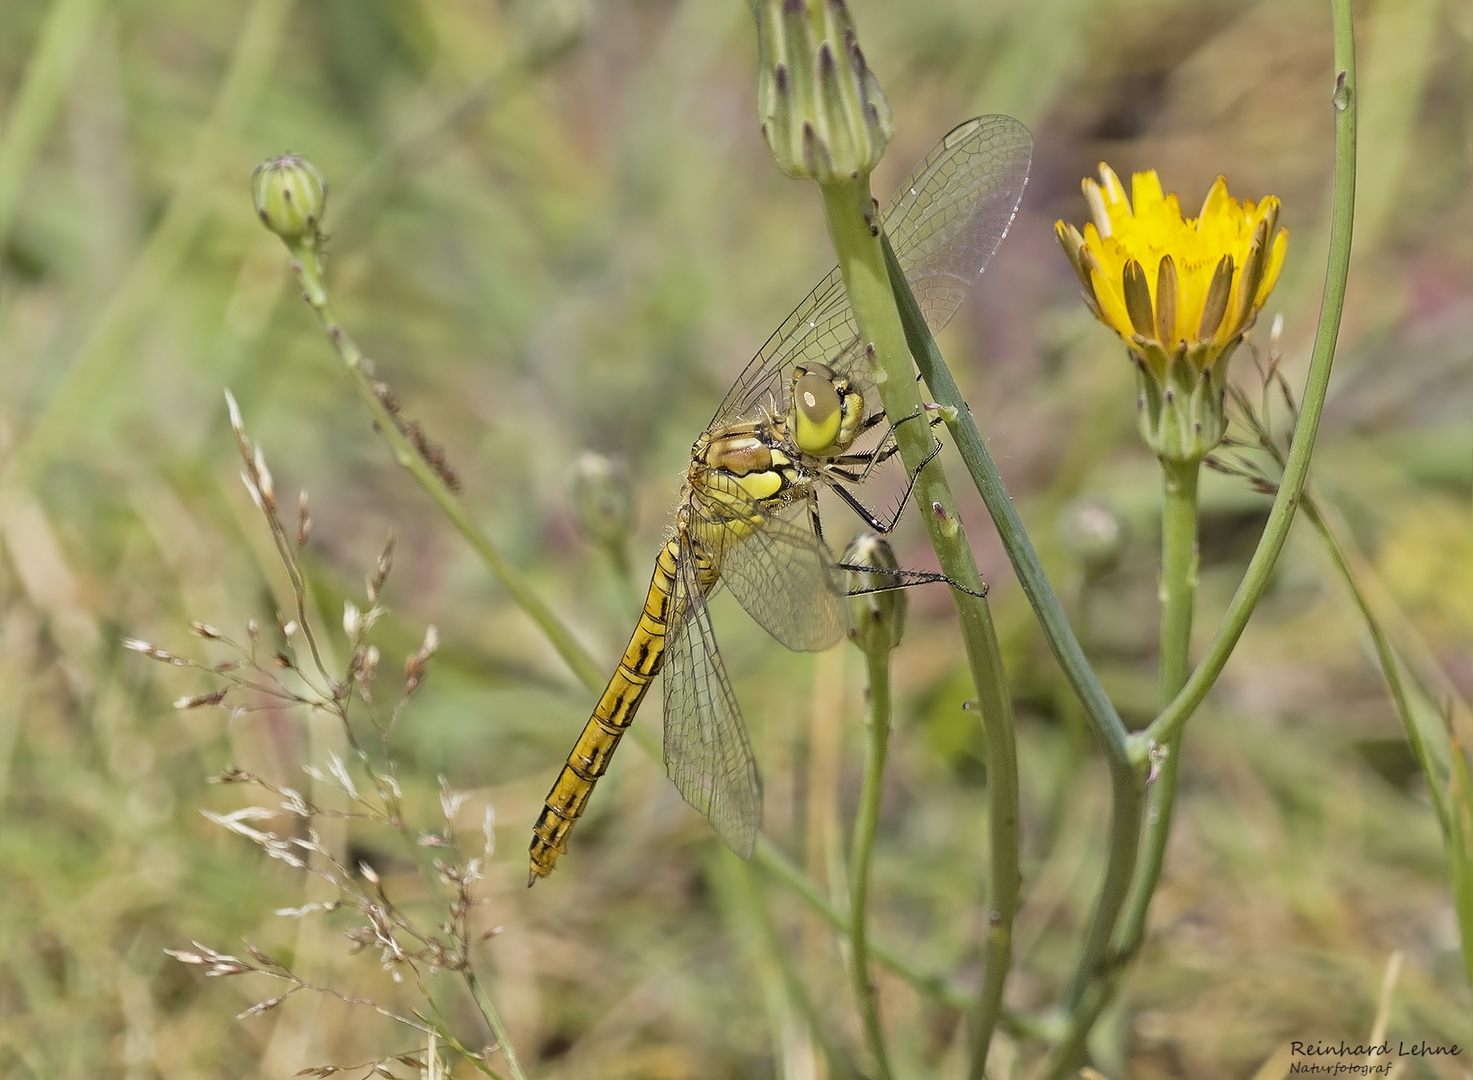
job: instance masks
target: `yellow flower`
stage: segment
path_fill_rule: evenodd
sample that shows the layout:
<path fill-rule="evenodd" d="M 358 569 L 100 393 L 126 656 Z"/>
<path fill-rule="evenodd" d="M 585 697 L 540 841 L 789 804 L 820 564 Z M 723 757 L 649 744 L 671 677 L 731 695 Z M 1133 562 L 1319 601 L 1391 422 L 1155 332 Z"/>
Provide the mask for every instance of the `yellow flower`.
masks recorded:
<path fill-rule="evenodd" d="M 1278 278 L 1287 248 L 1288 230 L 1275 231 L 1280 205 L 1276 196 L 1240 203 L 1230 197 L 1224 177 L 1216 179 L 1196 219 L 1183 219 L 1175 194 L 1165 194 L 1154 170 L 1132 176 L 1132 199 L 1127 199 L 1117 175 L 1106 165 L 1100 164 L 1101 184 L 1086 178 L 1082 184 L 1094 218 L 1082 232 L 1060 220 L 1055 230 L 1081 282 L 1091 311 L 1125 341 L 1136 364 L 1141 393 L 1141 435 L 1158 455 L 1176 460 L 1197 460 L 1220 442 L 1225 425 L 1222 408 L 1227 360 L 1254 323 Z"/>

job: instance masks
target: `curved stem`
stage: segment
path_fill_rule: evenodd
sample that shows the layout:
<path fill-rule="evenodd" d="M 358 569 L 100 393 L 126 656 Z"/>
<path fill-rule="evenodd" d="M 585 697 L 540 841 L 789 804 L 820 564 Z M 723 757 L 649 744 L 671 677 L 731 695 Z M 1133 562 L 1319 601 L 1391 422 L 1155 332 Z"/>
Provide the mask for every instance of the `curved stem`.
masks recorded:
<path fill-rule="evenodd" d="M 982 721 L 987 787 L 990 850 L 986 884 L 989 911 L 982 983 L 974 1008 L 971 1077 L 982 1076 L 991 1036 L 1000 1015 L 1003 989 L 1011 959 L 1013 925 L 1019 901 L 1019 799 L 1014 720 L 1000 648 L 988 604 L 980 595 L 983 585 L 944 474 L 933 454 L 933 442 L 928 425 L 902 421 L 921 412 L 922 405 L 910 360 L 911 350 L 890 281 L 883 238 L 871 232 L 873 204 L 866 175 L 853 183 L 820 186 L 829 229 L 862 340 L 870 343 L 878 388 L 907 468 L 916 478 L 914 493 L 943 574 L 972 592 L 952 591 Z"/>
<path fill-rule="evenodd" d="M 1098 939 L 1093 931 L 1074 977 L 1067 1000 L 1071 1012 L 1065 1034 L 1055 1054 L 1056 1068 L 1073 1069 L 1083 1062 L 1084 1041 L 1103 1008 L 1112 1000 L 1121 968 L 1135 954 L 1143 939 L 1146 915 L 1160 877 L 1173 813 L 1182 737 L 1179 731 L 1147 788 L 1145 822 L 1136 829 L 1142 835 L 1119 927 L 1101 927 L 1104 936 Z M 1200 462 L 1163 462 L 1162 564 L 1160 581 L 1161 629 L 1159 680 L 1162 702 L 1171 702 L 1190 674 L 1190 638 L 1198 569 L 1197 517 Z"/>
<path fill-rule="evenodd" d="M 1309 463 L 1327 391 L 1344 302 L 1352 241 L 1356 178 L 1357 92 L 1351 0 L 1331 0 L 1336 86 L 1333 97 L 1335 112 L 1335 161 L 1328 263 L 1320 315 L 1301 409 L 1288 462 L 1261 539 L 1219 629 L 1203 659 L 1178 695 L 1146 730 L 1131 737 L 1132 759 L 1145 762 L 1154 744 L 1169 743 L 1215 683 L 1255 607 L 1264 592 L 1295 515 L 1308 474 Z"/>
<path fill-rule="evenodd" d="M 468 968 L 463 972 L 465 980 L 480 1011 L 490 1027 L 497 1041 L 497 1048 L 505 1059 L 513 1077 L 517 1080 L 526 1080 L 510 1039 L 498 1012 L 475 973 Z"/>
<path fill-rule="evenodd" d="M 337 320 L 324 284 L 316 244 L 308 243 L 292 246 L 292 267 L 304 289 L 304 299 L 313 309 L 348 372 L 351 381 L 398 464 L 405 468 L 468 542 L 518 606 L 536 624 L 583 685 L 596 693 L 606 681 L 600 668 L 515 567 L 471 517 L 439 473 L 422 456 L 382 398 L 366 370 L 363 353 Z"/>
<path fill-rule="evenodd" d="M 950 408 L 947 425 L 957 449 L 989 512 L 1021 586 L 1035 612 L 1050 647 L 1082 705 L 1099 742 L 1111 759 L 1127 760 L 1128 731 L 1102 687 L 1072 629 L 966 403 L 932 337 L 887 238 L 882 238 L 889 278 L 900 309 L 907 340 L 922 375 L 937 403 Z"/>
<path fill-rule="evenodd" d="M 1098 969 L 1106 955 L 1109 938 L 1127 894 L 1135 865 L 1141 820 L 1144 768 L 1132 762 L 1127 752 L 1129 735 L 1080 647 L 968 409 L 932 337 L 888 240 L 882 237 L 890 283 L 897 302 L 910 349 L 933 395 L 954 414 L 947 422 L 958 449 L 992 517 L 1017 576 L 1103 750 L 1110 770 L 1111 806 L 1107 864 L 1074 983 L 1081 991 L 1090 973 Z M 1000 1007 L 1001 979 L 992 984 L 993 958 L 989 956 L 974 1034 L 971 1077 L 980 1077 L 985 1066 L 986 1042 Z"/>
<path fill-rule="evenodd" d="M 869 949 L 867 935 L 867 916 L 870 863 L 878 820 L 891 720 L 889 642 L 885 641 L 865 650 L 867 664 L 869 706 L 868 735 L 861 793 L 855 822 L 849 871 L 849 952 L 851 983 L 859 1008 L 866 1046 L 873 1060 L 878 1080 L 890 1080 L 891 1070 L 880 1015 L 878 996 L 869 971 Z"/>
<path fill-rule="evenodd" d="M 1199 462 L 1180 463 L 1163 461 L 1162 563 L 1160 592 L 1161 622 L 1159 681 L 1162 704 L 1169 704 L 1180 691 L 1190 674 L 1190 639 L 1199 562 L 1197 535 Z M 1142 939 L 1147 910 L 1160 876 L 1174 806 L 1182 740 L 1181 730 L 1165 746 L 1166 753 L 1148 789 L 1143 847 L 1136 871 L 1131 899 L 1117 936 L 1116 953 L 1132 954 Z"/>
<path fill-rule="evenodd" d="M 766 837 L 759 837 L 753 860 L 760 869 L 789 888 L 829 925 L 842 934 L 849 929 L 849 919 L 804 872 L 785 857 Z M 974 1003 L 971 995 L 939 974 L 921 971 L 904 952 L 881 941 L 871 941 L 867 947 L 876 961 L 908 982 L 917 990 L 952 1008 L 964 1011 Z"/>

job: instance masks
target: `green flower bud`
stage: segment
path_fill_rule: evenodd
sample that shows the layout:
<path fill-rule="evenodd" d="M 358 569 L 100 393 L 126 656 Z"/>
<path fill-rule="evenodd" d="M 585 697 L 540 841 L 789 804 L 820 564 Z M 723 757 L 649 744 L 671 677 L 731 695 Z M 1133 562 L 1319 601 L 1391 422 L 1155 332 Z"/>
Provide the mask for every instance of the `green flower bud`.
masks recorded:
<path fill-rule="evenodd" d="M 794 178 L 812 178 L 821 184 L 848 183 L 874 170 L 894 130 L 890 106 L 860 50 L 852 18 L 842 0 L 758 0 L 755 6 L 759 43 L 758 110 L 763 133 L 781 168 Z"/>
<path fill-rule="evenodd" d="M 320 172 L 305 158 L 288 154 L 278 158 L 262 162 L 255 170 L 252 183 L 255 208 L 263 224 L 290 245 L 301 243 L 316 244 L 320 238 L 320 224 L 325 210 L 327 186 Z"/>
<path fill-rule="evenodd" d="M 1126 522 L 1108 503 L 1092 498 L 1080 498 L 1066 505 L 1061 516 L 1060 531 L 1064 544 L 1082 563 L 1087 578 L 1095 580 L 1114 569 L 1118 564 L 1128 539 L 1128 527 Z"/>
<path fill-rule="evenodd" d="M 898 564 L 890 544 L 885 539 L 872 533 L 865 533 L 856 537 L 845 551 L 841 560 L 846 567 L 874 567 L 875 573 L 852 569 L 848 571 L 851 617 L 850 638 L 867 653 L 895 649 L 902 639 L 908 601 L 904 590 L 896 588 Z"/>
<path fill-rule="evenodd" d="M 588 542 L 606 547 L 619 547 L 632 531 L 634 515 L 632 486 L 627 471 L 622 464 L 595 452 L 584 452 L 575 462 L 570 472 L 571 499 L 574 522 L 580 533 Z"/>

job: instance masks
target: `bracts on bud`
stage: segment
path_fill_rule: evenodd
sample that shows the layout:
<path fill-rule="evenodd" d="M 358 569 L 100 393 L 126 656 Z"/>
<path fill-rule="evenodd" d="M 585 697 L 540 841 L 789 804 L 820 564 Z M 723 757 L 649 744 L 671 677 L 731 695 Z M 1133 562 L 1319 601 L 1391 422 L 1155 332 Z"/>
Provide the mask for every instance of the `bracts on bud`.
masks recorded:
<path fill-rule="evenodd" d="M 849 183 L 871 173 L 894 132 L 890 106 L 860 49 L 852 17 L 842 0 L 761 0 L 755 5 L 759 42 L 758 110 L 763 133 L 782 170 L 796 178 L 811 178 L 822 184 Z"/>

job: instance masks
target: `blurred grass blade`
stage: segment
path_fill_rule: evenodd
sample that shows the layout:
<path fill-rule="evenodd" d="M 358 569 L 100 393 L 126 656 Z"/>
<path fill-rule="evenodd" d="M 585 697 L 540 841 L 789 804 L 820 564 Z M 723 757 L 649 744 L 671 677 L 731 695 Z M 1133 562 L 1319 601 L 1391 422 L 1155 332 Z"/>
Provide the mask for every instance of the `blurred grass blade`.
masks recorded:
<path fill-rule="evenodd" d="M 1468 751 L 1452 731 L 1450 726 L 1449 734 L 1453 741 L 1452 771 L 1448 791 L 1450 826 L 1447 843 L 1450 885 L 1461 939 L 1465 977 L 1473 987 L 1473 776 L 1470 771 Z"/>
<path fill-rule="evenodd" d="M 0 130 L 0 250 L 4 249 L 26 180 L 56 116 L 74 70 L 91 37 L 101 0 L 56 0 L 49 11 L 40 38 L 33 51 L 22 82 Z"/>
<path fill-rule="evenodd" d="M 212 170 L 240 127 L 267 74 L 294 0 L 254 0 L 241 27 L 230 67 L 220 87 L 210 116 L 200 125 L 189 165 L 176 187 L 165 214 L 89 334 L 59 386 L 5 466 L 0 486 L 28 485 L 51 454 L 67 446 L 74 435 L 96 419 L 97 410 L 111 395 L 116 369 L 159 304 L 165 300 L 169 284 L 213 205 Z"/>

